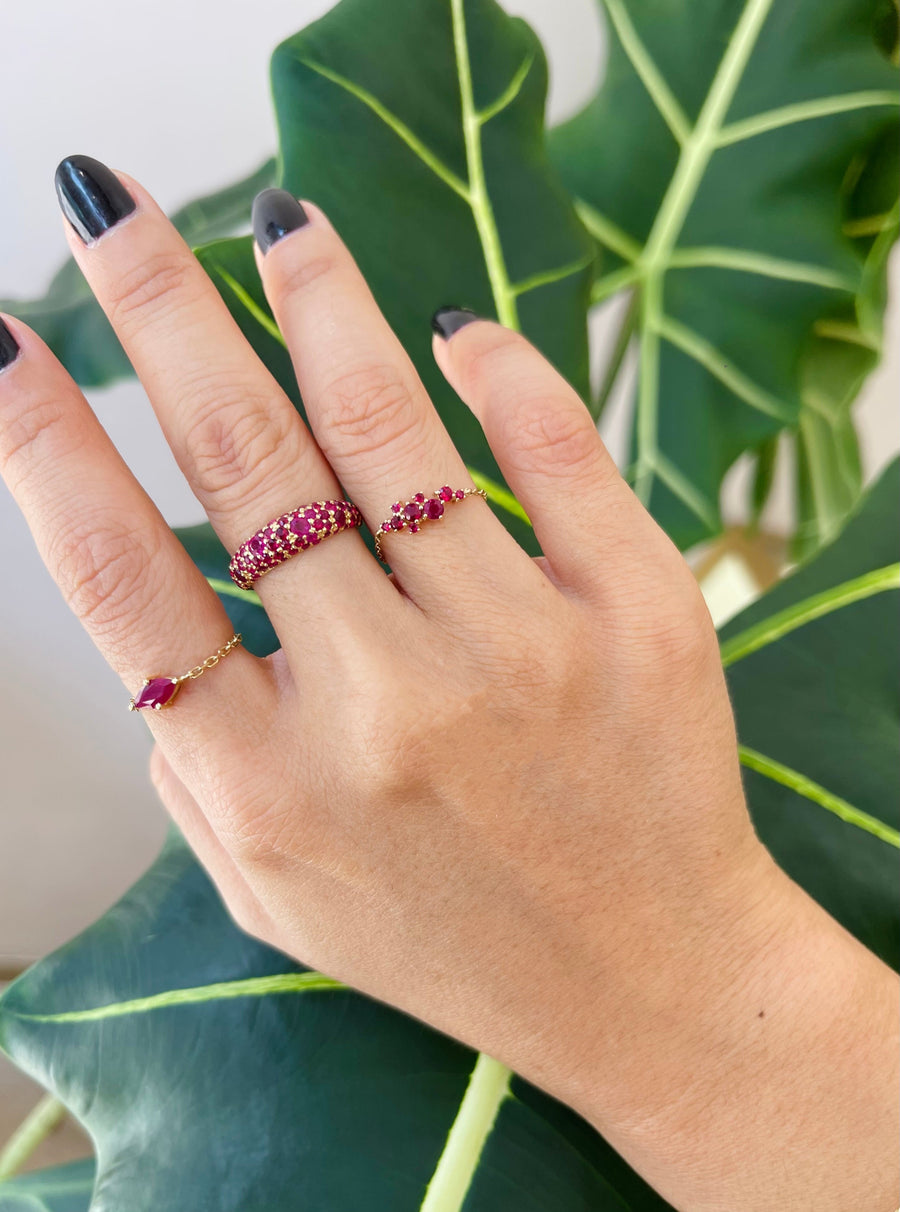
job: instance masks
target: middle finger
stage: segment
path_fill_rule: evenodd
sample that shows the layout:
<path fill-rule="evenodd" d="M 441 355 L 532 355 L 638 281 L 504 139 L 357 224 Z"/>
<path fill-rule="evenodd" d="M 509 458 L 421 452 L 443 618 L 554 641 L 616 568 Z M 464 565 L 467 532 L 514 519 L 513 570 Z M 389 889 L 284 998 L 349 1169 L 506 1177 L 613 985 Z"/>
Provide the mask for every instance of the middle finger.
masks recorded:
<path fill-rule="evenodd" d="M 335 476 L 285 393 L 257 357 L 192 252 L 144 189 L 128 178 L 122 180 L 99 162 L 79 156 L 62 161 L 56 178 L 60 200 L 71 225 L 71 250 L 112 324 L 147 391 L 175 457 L 225 545 L 231 550 L 272 519 L 304 503 L 341 496 Z M 314 549 L 302 562 L 304 575 L 280 569 L 258 583 L 277 630 L 279 616 L 297 614 L 298 585 L 312 586 L 316 600 L 351 594 L 364 601 L 393 593 L 356 532 L 347 531 Z M 303 592 L 300 609 L 309 610 L 312 596 Z"/>

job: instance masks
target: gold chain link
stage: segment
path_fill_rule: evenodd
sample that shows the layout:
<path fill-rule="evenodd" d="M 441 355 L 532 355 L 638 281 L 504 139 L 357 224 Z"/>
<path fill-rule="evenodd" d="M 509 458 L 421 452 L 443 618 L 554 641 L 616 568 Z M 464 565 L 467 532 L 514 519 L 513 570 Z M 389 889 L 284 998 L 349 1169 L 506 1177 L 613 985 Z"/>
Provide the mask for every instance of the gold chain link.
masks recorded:
<path fill-rule="evenodd" d="M 242 637 L 241 633 L 235 633 L 228 642 L 218 649 L 216 653 L 207 658 L 203 662 L 177 678 L 178 683 L 199 678 L 203 673 L 217 665 L 219 661 L 242 642 Z"/>

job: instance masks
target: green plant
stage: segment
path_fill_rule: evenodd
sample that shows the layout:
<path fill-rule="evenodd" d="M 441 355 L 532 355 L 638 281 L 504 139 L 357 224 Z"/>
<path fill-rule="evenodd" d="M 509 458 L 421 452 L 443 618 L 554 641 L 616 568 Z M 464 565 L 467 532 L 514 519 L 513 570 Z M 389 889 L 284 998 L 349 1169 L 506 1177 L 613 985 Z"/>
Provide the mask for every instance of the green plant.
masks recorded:
<path fill-rule="evenodd" d="M 880 4 L 718 0 L 703 7 L 607 0 L 614 46 L 599 97 L 544 143 L 544 56 L 531 31 L 488 0 L 343 0 L 330 14 L 277 49 L 273 65 L 283 185 L 327 208 L 418 366 L 458 446 L 516 536 L 535 551 L 527 521 L 503 488 L 478 428 L 432 367 L 427 318 L 439 302 L 466 303 L 528 333 L 588 398 L 587 308 L 618 290 L 633 292 L 607 386 L 633 333 L 640 362 L 632 473 L 636 489 L 682 546 L 717 531 L 720 480 L 740 452 L 759 451 L 758 499 L 779 431 L 796 430 L 804 547 L 844 531 L 723 631 L 722 648 L 734 699 L 749 802 L 757 829 L 780 863 L 856 936 L 896 967 L 900 954 L 894 871 L 898 843 L 896 654 L 898 464 L 862 499 L 849 405 L 878 352 L 885 260 L 896 227 L 895 78 L 883 48 L 895 42 Z M 183 843 L 174 835 L 150 872 L 90 930 L 16 981 L 0 1004 L 0 1045 L 88 1126 L 99 1155 L 91 1212 L 178 1206 L 234 1210 L 365 1207 L 464 1212 L 649 1212 L 667 1207 L 583 1120 L 487 1059 L 241 935 Z M 197 252 L 248 338 L 299 404 L 289 362 L 258 282 L 249 238 L 208 242 Z M 86 382 L 125 372 L 120 351 L 71 271 L 62 271 L 51 308 L 35 303 L 29 313 Z M 206 525 L 182 535 L 256 653 L 272 651 L 275 637 L 258 603 L 226 582 L 226 555 Z M 55 1207 L 48 1179 L 0 1185 L 0 1209 Z M 223 206 L 206 203 L 217 237 L 244 206 L 255 179 Z"/>

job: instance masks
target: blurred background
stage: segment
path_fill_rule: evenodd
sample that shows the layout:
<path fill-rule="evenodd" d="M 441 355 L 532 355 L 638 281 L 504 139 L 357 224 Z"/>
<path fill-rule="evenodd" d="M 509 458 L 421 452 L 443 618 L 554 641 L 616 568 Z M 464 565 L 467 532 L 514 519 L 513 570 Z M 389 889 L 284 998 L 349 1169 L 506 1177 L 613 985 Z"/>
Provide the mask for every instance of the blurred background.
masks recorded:
<path fill-rule="evenodd" d="M 139 178 L 167 210 L 232 182 L 256 168 L 276 147 L 268 87 L 268 58 L 275 44 L 332 7 L 330 0 L 261 0 L 253 6 L 210 0 L 133 0 L 115 7 L 102 0 L 32 0 L 4 6 L 0 49 L 0 297 L 39 296 L 67 252 L 52 183 L 54 167 L 65 154 L 88 153 Z M 67 940 L 98 916 L 148 866 L 163 838 L 166 822 L 145 773 L 150 734 L 124 707 L 128 697 L 67 610 L 34 551 L 24 522 L 0 484 L 0 568 L 18 570 L 0 596 L 0 986 L 34 959 Z M 604 38 L 597 0 L 503 0 L 508 11 L 522 15 L 536 28 L 550 57 L 550 115 L 554 122 L 576 111 L 594 91 L 603 69 Z M 203 520 L 160 435 L 142 388 L 132 381 L 91 395 L 96 411 L 127 461 L 174 526 Z M 858 409 L 866 468 L 871 477 L 900 447 L 895 413 L 900 319 L 895 301 L 889 313 L 885 363 L 869 381 Z M 0 1145 L 35 1100 L 37 1092 L 0 1057 Z M 719 567 L 706 588 L 716 614 L 739 607 L 754 586 L 735 562 Z M 774 536 L 790 530 L 790 493 L 781 482 L 763 522 Z M 617 457 L 623 457 L 623 407 L 627 381 L 618 407 L 610 407 L 603 433 Z M 738 465 L 726 485 L 727 509 L 738 519 L 745 469 Z M 59 1159 L 86 1151 L 72 1127 L 52 1144 Z M 610 316 L 600 314 L 592 334 L 598 362 L 602 362 Z M 900 260 L 891 266 L 896 297 Z"/>

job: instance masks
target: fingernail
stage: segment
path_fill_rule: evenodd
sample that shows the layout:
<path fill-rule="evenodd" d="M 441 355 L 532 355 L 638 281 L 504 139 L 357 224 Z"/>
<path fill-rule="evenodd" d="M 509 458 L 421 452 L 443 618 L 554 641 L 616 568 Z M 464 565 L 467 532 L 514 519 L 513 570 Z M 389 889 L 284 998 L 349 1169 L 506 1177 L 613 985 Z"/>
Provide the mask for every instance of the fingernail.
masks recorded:
<path fill-rule="evenodd" d="M 13 335 L 4 321 L 0 318 L 0 372 L 13 363 L 20 353 L 20 348 Z"/>
<path fill-rule="evenodd" d="M 309 217 L 304 209 L 294 196 L 284 189 L 270 188 L 259 193 L 254 200 L 252 211 L 252 222 L 254 237 L 262 253 L 265 254 L 271 246 L 288 234 L 308 224 Z"/>
<path fill-rule="evenodd" d="M 56 170 L 55 183 L 61 209 L 85 245 L 98 239 L 136 208 L 136 203 L 112 171 L 99 161 L 86 156 L 78 155 L 65 158 Z"/>
<path fill-rule="evenodd" d="M 432 317 L 431 324 L 433 331 L 446 341 L 460 329 L 480 318 L 476 313 L 469 309 L 450 306 L 445 306 L 437 310 Z"/>

